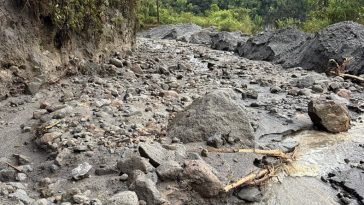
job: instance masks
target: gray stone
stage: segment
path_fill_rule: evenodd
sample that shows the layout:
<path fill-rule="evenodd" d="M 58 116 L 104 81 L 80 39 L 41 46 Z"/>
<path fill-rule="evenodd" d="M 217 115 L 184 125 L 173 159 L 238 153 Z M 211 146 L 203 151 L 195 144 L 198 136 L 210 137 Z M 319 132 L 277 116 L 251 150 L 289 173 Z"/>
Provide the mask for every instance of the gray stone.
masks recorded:
<path fill-rule="evenodd" d="M 139 152 L 141 156 L 149 159 L 151 164 L 155 167 L 157 167 L 161 164 L 168 160 L 173 160 L 175 157 L 173 152 L 165 149 L 159 143 L 155 142 L 153 144 L 147 143 L 140 143 L 139 146 Z"/>
<path fill-rule="evenodd" d="M 111 64 L 117 67 L 122 68 L 123 66 L 123 62 L 120 60 L 116 58 L 111 58 L 109 62 Z"/>
<path fill-rule="evenodd" d="M 221 134 L 220 133 L 216 133 L 214 134 L 207 139 L 207 145 L 217 148 L 219 148 L 223 146 L 224 145 L 224 141 Z"/>
<path fill-rule="evenodd" d="M 119 172 L 117 168 L 118 167 L 112 166 L 106 166 L 108 167 L 104 167 L 95 169 L 95 174 L 99 176 L 108 175 L 114 174 L 118 174 Z"/>
<path fill-rule="evenodd" d="M 39 199 L 32 203 L 32 205 L 51 205 L 51 204 L 48 200 L 43 198 L 44 199 Z"/>
<path fill-rule="evenodd" d="M 125 191 L 116 194 L 111 197 L 107 202 L 108 205 L 138 205 L 139 203 L 139 201 L 136 193 L 132 191 Z"/>
<path fill-rule="evenodd" d="M 156 205 L 163 204 L 164 200 L 165 201 L 157 188 L 155 182 L 142 172 L 138 171 L 140 172 L 134 172 L 133 175 L 134 180 L 130 186 L 130 189 L 135 191 L 138 196 L 138 198 L 147 202 L 147 204 L 151 204 Z"/>
<path fill-rule="evenodd" d="M 34 203 L 34 199 L 30 198 L 26 192 L 27 191 L 25 191 L 21 189 L 18 189 L 13 193 L 8 196 L 17 200 L 19 200 L 27 205 L 32 203 L 33 201 Z"/>
<path fill-rule="evenodd" d="M 140 170 L 146 173 L 154 170 L 154 168 L 149 162 L 147 159 L 136 155 L 132 155 L 124 158 L 123 158 L 117 162 L 117 167 L 121 172 L 129 175 L 133 173 L 134 170 Z"/>
<path fill-rule="evenodd" d="M 250 187 L 245 187 L 240 190 L 237 195 L 239 199 L 243 200 L 247 202 L 260 202 L 263 198 L 264 195 L 263 194 L 259 188 L 254 186 L 248 186 Z"/>
<path fill-rule="evenodd" d="M 31 95 L 35 95 L 40 89 L 42 84 L 41 82 L 34 81 L 36 82 L 31 82 L 26 85 L 27 86 L 26 89 L 27 93 Z"/>
<path fill-rule="evenodd" d="M 8 168 L 0 170 L 0 181 L 5 182 L 11 181 L 15 181 L 16 173 L 16 171 L 12 169 Z"/>
<path fill-rule="evenodd" d="M 251 126 L 245 110 L 243 109 L 232 100 L 230 96 L 230 92 L 223 90 L 218 90 L 196 100 L 182 112 L 178 113 L 168 126 L 167 132 L 167 136 L 171 138 L 176 137 L 185 143 L 192 142 L 199 142 L 207 140 L 212 135 L 219 132 L 224 135 L 228 135 L 236 140 L 241 142 L 241 146 L 246 147 L 254 147 L 254 141 L 253 130 Z"/>
<path fill-rule="evenodd" d="M 164 181 L 169 180 L 175 180 L 179 177 L 183 170 L 183 169 L 179 163 L 175 161 L 166 161 L 159 166 L 156 171 L 160 179 Z"/>
<path fill-rule="evenodd" d="M 89 172 L 91 171 L 92 167 L 88 162 L 83 162 L 85 163 L 80 164 L 75 168 L 73 169 L 71 174 L 73 179 L 78 180 L 85 178 L 89 176 Z"/>
<path fill-rule="evenodd" d="M 239 42 L 241 44 L 246 42 L 249 39 L 240 32 L 220 32 L 211 37 L 213 38 L 211 40 L 212 42 L 211 47 L 214 49 L 226 51 L 235 51 L 236 48 Z"/>

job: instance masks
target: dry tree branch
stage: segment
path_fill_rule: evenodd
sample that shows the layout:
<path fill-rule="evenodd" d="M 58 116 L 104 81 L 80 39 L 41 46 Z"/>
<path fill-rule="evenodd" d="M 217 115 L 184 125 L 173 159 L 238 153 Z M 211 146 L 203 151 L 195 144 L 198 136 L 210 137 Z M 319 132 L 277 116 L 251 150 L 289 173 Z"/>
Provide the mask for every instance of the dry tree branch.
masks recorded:
<path fill-rule="evenodd" d="M 250 182 L 255 181 L 253 180 L 258 179 L 268 174 L 269 172 L 269 170 L 267 169 L 263 169 L 259 171 L 255 171 L 244 177 L 238 180 L 238 181 L 228 185 L 224 187 L 224 191 L 227 192 L 231 191 L 233 189 Z"/>

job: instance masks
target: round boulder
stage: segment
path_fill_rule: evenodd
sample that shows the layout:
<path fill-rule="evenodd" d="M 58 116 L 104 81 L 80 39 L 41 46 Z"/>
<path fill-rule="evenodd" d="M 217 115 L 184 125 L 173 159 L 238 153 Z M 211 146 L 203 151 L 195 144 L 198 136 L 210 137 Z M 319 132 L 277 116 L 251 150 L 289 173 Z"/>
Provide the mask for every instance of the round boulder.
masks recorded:
<path fill-rule="evenodd" d="M 309 103 L 308 108 L 308 113 L 313 123 L 319 128 L 330 132 L 335 133 L 345 132 L 349 130 L 350 126 L 350 117 L 349 112 L 346 106 L 331 100 L 314 100 Z"/>
<path fill-rule="evenodd" d="M 208 140 L 209 137 L 217 133 L 227 135 L 236 141 L 242 142 L 242 147 L 254 147 L 254 138 L 253 131 L 248 118 L 244 109 L 237 105 L 230 96 L 233 91 L 221 90 L 217 90 L 201 98 L 195 100 L 191 105 L 187 107 L 185 111 L 179 112 L 171 122 L 168 127 L 167 134 L 171 139 L 175 137 L 179 138 L 183 143 L 196 142 L 200 142 Z"/>

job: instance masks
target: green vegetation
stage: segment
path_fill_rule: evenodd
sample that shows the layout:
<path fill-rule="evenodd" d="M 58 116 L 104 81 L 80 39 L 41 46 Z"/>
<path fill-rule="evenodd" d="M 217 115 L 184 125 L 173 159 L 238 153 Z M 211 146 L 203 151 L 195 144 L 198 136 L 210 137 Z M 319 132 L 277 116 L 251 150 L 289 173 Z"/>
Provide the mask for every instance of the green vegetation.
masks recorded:
<path fill-rule="evenodd" d="M 157 1 L 160 3 L 160 23 L 164 24 L 179 23 L 194 23 L 205 27 L 210 26 L 215 26 L 219 29 L 229 31 L 239 30 L 245 33 L 254 33 L 266 29 L 283 28 L 289 26 L 295 26 L 309 32 L 314 32 L 328 25 L 341 21 L 349 20 L 364 24 L 364 0 L 203 0 L 140 0 L 139 9 L 138 13 L 141 25 L 143 27 L 157 24 Z"/>
<path fill-rule="evenodd" d="M 116 28 L 122 24 L 125 18 L 129 18 L 131 16 L 127 12 L 134 9 L 136 0 L 19 0 L 23 6 L 27 6 L 34 11 L 35 15 L 41 19 L 44 23 L 55 32 L 55 42 L 57 47 L 61 47 L 63 41 L 68 39 L 70 34 L 74 33 L 87 38 L 97 40 L 103 32 L 105 22 L 112 24 Z"/>

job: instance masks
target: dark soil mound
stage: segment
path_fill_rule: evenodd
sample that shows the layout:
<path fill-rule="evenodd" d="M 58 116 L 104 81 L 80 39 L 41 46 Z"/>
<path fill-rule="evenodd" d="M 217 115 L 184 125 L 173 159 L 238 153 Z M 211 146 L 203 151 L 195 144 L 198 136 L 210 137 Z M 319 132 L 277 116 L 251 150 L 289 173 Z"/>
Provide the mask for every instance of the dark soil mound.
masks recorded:
<path fill-rule="evenodd" d="M 261 60 L 277 62 L 285 62 L 285 58 L 287 54 L 296 49 L 309 39 L 309 35 L 294 28 L 287 28 L 271 32 L 266 32 L 251 38 L 245 43 L 239 43 L 239 44 L 236 50 L 239 55 L 250 59 L 257 60 Z"/>

